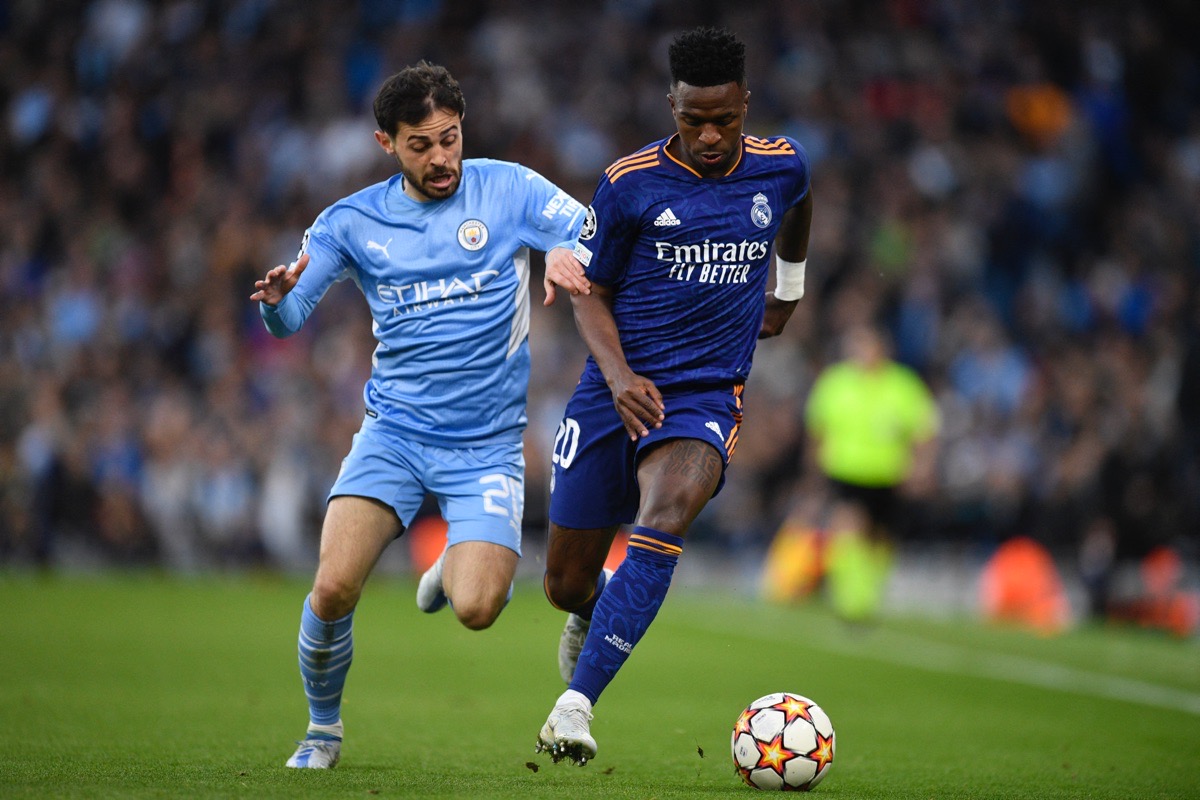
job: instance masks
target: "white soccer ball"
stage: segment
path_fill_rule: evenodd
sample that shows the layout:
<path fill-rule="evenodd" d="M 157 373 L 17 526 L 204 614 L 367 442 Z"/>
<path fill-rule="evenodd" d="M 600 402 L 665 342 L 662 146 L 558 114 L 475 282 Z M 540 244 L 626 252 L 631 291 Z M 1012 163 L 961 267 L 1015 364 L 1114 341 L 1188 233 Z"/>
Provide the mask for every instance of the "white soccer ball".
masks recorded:
<path fill-rule="evenodd" d="M 733 760 L 739 775 L 746 784 L 757 789 L 792 790 L 811 790 L 825 777 L 833 763 L 835 751 L 835 733 L 828 715 L 812 700 L 794 693 L 774 693 L 755 700 L 739 716 L 734 726 L 731 741 Z"/>

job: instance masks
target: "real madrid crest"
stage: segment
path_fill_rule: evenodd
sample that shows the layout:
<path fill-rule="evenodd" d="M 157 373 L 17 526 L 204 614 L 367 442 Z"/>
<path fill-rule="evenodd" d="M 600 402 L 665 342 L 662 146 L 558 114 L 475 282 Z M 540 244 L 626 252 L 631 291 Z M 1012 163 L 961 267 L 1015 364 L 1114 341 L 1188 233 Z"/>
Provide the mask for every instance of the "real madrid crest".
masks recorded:
<path fill-rule="evenodd" d="M 477 251 L 484 247 L 488 239 L 488 229 L 482 221 L 475 219 L 469 219 L 461 224 L 458 230 L 457 237 L 461 246 L 468 251 Z"/>
<path fill-rule="evenodd" d="M 772 220 L 772 212 L 768 202 L 768 198 L 764 194 L 760 192 L 753 197 L 753 203 L 750 214 L 752 220 L 757 227 L 762 228 L 768 227 Z"/>

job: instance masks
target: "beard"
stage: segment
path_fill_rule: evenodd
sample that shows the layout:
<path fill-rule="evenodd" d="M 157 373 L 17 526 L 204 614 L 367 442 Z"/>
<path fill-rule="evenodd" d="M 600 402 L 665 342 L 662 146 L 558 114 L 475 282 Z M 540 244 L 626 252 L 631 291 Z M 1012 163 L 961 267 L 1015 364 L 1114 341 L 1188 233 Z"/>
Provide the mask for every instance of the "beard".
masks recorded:
<path fill-rule="evenodd" d="M 448 198 L 456 192 L 461 180 L 461 169 L 447 169 L 430 172 L 423 176 L 419 176 L 400 162 L 400 170 L 406 182 L 421 194 L 432 200 L 439 200 Z M 450 175 L 450 183 L 444 187 L 431 185 L 431 181 Z"/>

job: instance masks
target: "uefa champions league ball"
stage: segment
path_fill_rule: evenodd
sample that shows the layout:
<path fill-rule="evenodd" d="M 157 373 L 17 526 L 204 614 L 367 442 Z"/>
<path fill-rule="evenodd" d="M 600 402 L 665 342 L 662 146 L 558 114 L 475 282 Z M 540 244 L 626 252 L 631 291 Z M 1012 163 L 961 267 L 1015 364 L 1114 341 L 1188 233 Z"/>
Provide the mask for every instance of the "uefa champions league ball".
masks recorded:
<path fill-rule="evenodd" d="M 755 700 L 739 715 L 733 729 L 731 741 L 733 760 L 738 774 L 747 785 L 759 789 L 807 791 L 815 787 L 825 777 L 832 765 L 835 753 L 835 733 L 828 715 L 812 700 L 794 693 L 774 693 Z"/>

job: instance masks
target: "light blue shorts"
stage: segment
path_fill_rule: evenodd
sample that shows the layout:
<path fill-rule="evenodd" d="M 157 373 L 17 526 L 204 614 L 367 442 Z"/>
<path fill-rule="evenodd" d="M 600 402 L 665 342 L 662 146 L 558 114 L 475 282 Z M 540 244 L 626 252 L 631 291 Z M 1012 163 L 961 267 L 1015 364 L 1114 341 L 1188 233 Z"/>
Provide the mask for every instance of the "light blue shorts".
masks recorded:
<path fill-rule="evenodd" d="M 400 439 L 367 422 L 354 437 L 351 449 L 329 494 L 329 498 L 346 495 L 369 497 L 390 505 L 406 528 L 411 524 L 427 493 L 436 497 L 442 516 L 448 524 L 448 545 L 467 541 L 485 541 L 505 546 L 520 555 L 522 518 L 524 502 L 524 463 L 522 443 L 518 442 L 471 447 L 441 447 Z"/>

